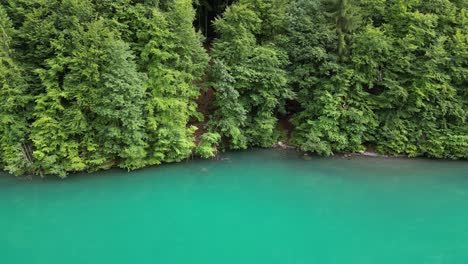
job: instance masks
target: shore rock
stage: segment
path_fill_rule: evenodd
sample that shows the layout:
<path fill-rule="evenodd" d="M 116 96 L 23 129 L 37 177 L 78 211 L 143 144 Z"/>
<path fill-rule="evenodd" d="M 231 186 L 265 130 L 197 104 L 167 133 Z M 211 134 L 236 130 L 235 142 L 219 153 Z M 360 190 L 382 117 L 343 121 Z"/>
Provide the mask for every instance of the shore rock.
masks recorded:
<path fill-rule="evenodd" d="M 280 141 L 274 145 L 273 146 L 274 148 L 287 149 L 295 149 L 295 147 L 293 146 L 287 145 L 287 144 Z"/>

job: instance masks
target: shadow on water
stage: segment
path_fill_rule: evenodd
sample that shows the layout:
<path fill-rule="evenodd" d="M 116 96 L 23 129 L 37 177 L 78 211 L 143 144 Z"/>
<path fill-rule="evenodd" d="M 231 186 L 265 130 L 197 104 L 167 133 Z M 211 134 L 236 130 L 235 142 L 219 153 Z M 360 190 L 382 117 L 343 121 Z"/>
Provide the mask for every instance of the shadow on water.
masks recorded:
<path fill-rule="evenodd" d="M 259 165 L 270 162 L 293 162 L 295 165 L 302 166 L 309 170 L 317 163 L 323 163 L 326 172 L 327 169 L 341 171 L 345 176 L 347 168 L 361 169 L 363 172 L 368 171 L 378 171 L 400 173 L 417 166 L 420 172 L 407 175 L 404 177 L 420 176 L 424 176 L 424 172 L 432 172 L 438 168 L 446 167 L 450 173 L 450 166 L 454 171 L 461 170 L 465 172 L 456 175 L 468 181 L 468 170 L 465 170 L 468 161 L 458 160 L 446 160 L 422 158 L 380 157 L 346 156 L 341 154 L 330 157 L 324 157 L 311 154 L 307 154 L 295 150 L 281 149 L 250 149 L 221 153 L 217 158 L 204 160 L 199 158 L 185 160 L 177 163 L 167 163 L 159 165 L 147 167 L 133 171 L 117 168 L 104 171 L 92 172 L 88 173 L 86 172 L 71 174 L 63 179 L 56 176 L 50 175 L 43 177 L 38 176 L 16 177 L 6 172 L 0 171 L 0 186 L 11 185 L 15 185 L 19 183 L 34 184 L 40 183 L 45 184 L 61 184 L 64 182 L 90 182 L 102 180 L 108 180 L 109 176 L 115 181 L 127 179 L 137 180 L 143 177 L 164 177 L 171 173 L 171 170 L 177 170 L 183 168 L 187 168 L 189 176 L 197 172 L 208 172 L 208 168 L 225 164 L 231 164 L 242 163 L 250 160 Z M 342 163 L 347 166 L 341 170 L 337 163 Z M 447 170 L 441 170 L 446 174 Z M 378 173 L 381 175 L 387 175 L 384 173 Z M 450 175 L 446 175 L 446 178 L 450 178 Z"/>

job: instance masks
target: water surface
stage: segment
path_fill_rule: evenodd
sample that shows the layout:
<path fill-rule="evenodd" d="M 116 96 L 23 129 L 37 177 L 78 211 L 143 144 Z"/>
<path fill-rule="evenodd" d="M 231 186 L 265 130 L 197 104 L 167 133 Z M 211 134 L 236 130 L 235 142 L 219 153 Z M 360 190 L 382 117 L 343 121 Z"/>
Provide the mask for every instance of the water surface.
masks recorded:
<path fill-rule="evenodd" d="M 23 182 L 7 175 L 0 175 L 0 263 L 11 264 L 145 263 L 178 264 L 231 264 L 393 263 L 468 263 L 468 162 L 449 161 L 366 158 L 314 158 L 305 161 L 299 153 L 270 150 L 256 150 L 224 154 L 222 160 L 216 161 L 209 160 L 159 166 L 129 173 L 120 170 L 72 176 L 65 180 L 50 179 Z"/>

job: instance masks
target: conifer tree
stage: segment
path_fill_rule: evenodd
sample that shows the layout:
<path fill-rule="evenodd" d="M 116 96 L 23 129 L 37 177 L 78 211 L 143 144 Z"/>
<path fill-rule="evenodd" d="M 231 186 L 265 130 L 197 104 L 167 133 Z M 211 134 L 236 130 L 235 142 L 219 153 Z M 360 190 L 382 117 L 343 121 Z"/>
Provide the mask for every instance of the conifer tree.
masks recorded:
<path fill-rule="evenodd" d="M 78 100 L 84 98 L 82 107 L 90 112 L 85 114 L 92 119 L 90 132 L 93 137 L 91 148 L 97 147 L 97 151 L 94 152 L 92 161 L 98 163 L 97 155 L 108 163 L 119 159 L 118 166 L 129 169 L 142 168 L 145 164 L 144 159 L 146 155 L 144 149 L 146 145 L 144 141 L 146 137 L 144 130 L 143 108 L 145 95 L 143 83 L 145 79 L 144 75 L 138 72 L 133 56 L 128 45 L 115 37 L 115 33 L 106 29 L 103 20 L 91 22 L 86 31 L 79 33 L 82 37 L 76 48 L 68 66 L 70 70 L 65 80 L 64 89 L 69 91 Z"/>
<path fill-rule="evenodd" d="M 381 98 L 384 104 L 379 104 L 376 110 L 381 123 L 376 132 L 376 139 L 375 143 L 380 151 L 394 153 L 404 153 L 413 156 L 425 155 L 436 157 L 463 157 L 468 149 L 463 137 L 464 133 L 458 128 L 465 127 L 466 111 L 463 107 L 462 99 L 456 87 L 456 74 L 451 74 L 448 70 L 451 61 L 458 61 L 448 53 L 449 37 L 457 31 L 455 27 L 447 28 L 443 23 L 455 23 L 453 13 L 455 6 L 447 1 L 438 1 L 446 6 L 442 9 L 429 3 L 416 1 L 413 5 L 396 4 L 390 6 L 388 27 L 386 34 L 393 39 L 384 73 L 385 77 L 385 83 Z M 452 152 L 448 149 L 458 149 Z"/>
<path fill-rule="evenodd" d="M 63 8 L 75 8 L 76 13 L 69 16 L 68 21 L 81 21 L 77 23 L 69 23 L 69 28 L 61 30 L 59 37 L 53 41 L 56 55 L 48 60 L 46 68 L 36 70 L 46 91 L 36 97 L 35 119 L 31 136 L 35 147 L 34 156 L 38 162 L 37 172 L 41 174 L 56 174 L 64 177 L 68 172 L 106 168 L 116 165 L 127 168 L 136 168 L 144 166 L 144 140 L 142 109 L 144 92 L 142 75 L 138 73 L 128 46 L 116 38 L 114 33 L 106 28 L 103 20 L 92 21 L 86 12 L 89 6 L 76 2 L 63 2 Z M 66 22 L 67 17 L 60 18 Z"/>
<path fill-rule="evenodd" d="M 139 68 L 149 76 L 145 84 L 147 92 L 145 110 L 145 126 L 147 131 L 148 157 L 148 164 L 159 164 L 163 162 L 179 161 L 189 156 L 194 148 L 193 134 L 197 127 L 187 127 L 191 117 L 200 117 L 196 110 L 195 100 L 199 94 L 199 88 L 194 85 L 194 81 L 200 78 L 208 62 L 208 57 L 201 45 L 201 35 L 193 29 L 194 11 L 190 0 L 175 0 L 168 4 L 162 2 L 158 5 L 150 4 L 137 4 L 132 11 L 137 14 L 138 24 L 134 31 L 136 36 L 133 45 L 139 57 Z"/>
<path fill-rule="evenodd" d="M 367 139 L 367 131 L 375 127 L 375 117 L 369 104 L 368 94 L 363 91 L 363 87 L 355 77 L 355 72 L 346 61 L 350 59 L 350 38 L 345 36 L 355 29 L 353 20 L 354 12 L 346 1 L 338 1 L 332 5 L 333 12 L 328 11 L 330 7 L 327 2 L 315 1 L 297 1 L 291 8 L 288 32 L 289 40 L 286 49 L 290 52 L 291 66 L 291 84 L 297 90 L 298 100 L 304 110 L 294 115 L 293 122 L 296 128 L 292 139 L 302 150 L 316 152 L 323 155 L 331 155 L 336 152 L 343 151 L 358 151 L 363 149 L 363 144 Z"/>
<path fill-rule="evenodd" d="M 31 102 L 31 97 L 27 95 L 27 84 L 23 78 L 23 74 L 14 57 L 14 53 L 10 46 L 14 32 L 12 23 L 2 6 L 0 6 L 0 165 L 11 173 L 19 175 L 29 172 L 31 170 L 34 160 L 32 155 L 30 142 L 28 140 L 28 118 L 31 114 L 27 112 L 28 106 Z"/>
<path fill-rule="evenodd" d="M 222 73 L 221 78 L 212 80 L 215 91 L 215 104 L 218 108 L 212 118 L 212 124 L 220 122 L 221 126 L 211 126 L 217 132 L 232 141 L 228 147 L 235 148 L 244 148 L 248 146 L 257 146 L 266 147 L 270 146 L 275 142 L 277 135 L 276 127 L 277 119 L 275 114 L 285 99 L 293 97 L 286 85 L 287 80 L 284 68 L 288 60 L 283 51 L 275 45 L 273 32 L 266 32 L 267 25 L 262 23 L 261 17 L 265 18 L 265 23 L 270 22 L 266 18 L 274 17 L 267 12 L 277 12 L 268 8 L 281 1 L 242 1 L 228 8 L 222 17 L 215 22 L 215 27 L 221 37 L 214 42 L 212 56 L 217 61 L 214 72 Z M 223 105 L 224 100 L 230 102 L 231 109 Z M 245 113 L 245 120 L 243 115 L 229 117 L 236 113 Z M 275 22 L 283 20 L 276 17 Z"/>
<path fill-rule="evenodd" d="M 216 93 L 216 99 L 213 104 L 213 106 L 216 110 L 211 116 L 208 124 L 210 131 L 215 131 L 224 138 L 229 140 L 229 146 L 234 149 L 243 149 L 247 147 L 247 139 L 241 129 L 245 124 L 247 118 L 246 114 L 246 110 L 239 99 L 239 92 L 235 89 L 234 84 L 235 80 L 229 73 L 222 61 L 214 61 L 212 66 L 210 68 L 210 79 L 213 80 L 212 86 Z"/>
<path fill-rule="evenodd" d="M 212 61 L 207 69 L 209 56 L 202 46 L 203 38 L 193 27 L 196 3 L 190 0 L 3 0 L 0 5 L 0 168 L 17 175 L 32 174 L 65 176 L 70 173 L 119 167 L 129 169 L 185 159 L 194 152 L 206 159 L 217 154 L 219 144 L 232 149 L 243 149 L 254 146 L 269 147 L 278 140 L 278 116 L 292 112 L 292 143 L 302 150 L 328 155 L 344 151 L 359 151 L 371 146 L 381 153 L 442 158 L 468 158 L 468 14 L 466 1 L 450 0 L 398 0 L 260 0 L 216 1 L 214 9 L 227 10 L 214 21 L 217 37 L 209 48 Z M 215 92 L 205 134 L 194 136 L 197 127 L 189 125 L 203 121 L 195 102 L 203 85 L 210 85 Z"/>
<path fill-rule="evenodd" d="M 349 54 L 349 46 L 352 41 L 352 34 L 355 30 L 359 28 L 361 19 L 360 15 L 360 11 L 355 1 L 351 0 L 326 0 L 322 3 L 325 8 L 326 14 L 331 20 L 333 26 L 336 31 L 337 37 L 337 50 L 336 50 L 339 60 L 346 60 L 346 58 Z"/>

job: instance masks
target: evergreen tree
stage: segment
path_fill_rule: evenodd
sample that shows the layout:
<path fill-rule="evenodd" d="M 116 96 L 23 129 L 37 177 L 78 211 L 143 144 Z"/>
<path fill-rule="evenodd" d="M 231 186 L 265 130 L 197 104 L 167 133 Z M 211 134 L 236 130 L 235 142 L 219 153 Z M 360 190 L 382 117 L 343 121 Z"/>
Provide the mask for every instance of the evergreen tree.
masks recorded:
<path fill-rule="evenodd" d="M 292 113 L 292 143 L 302 150 L 328 155 L 343 151 L 356 152 L 371 146 L 383 153 L 442 158 L 468 158 L 468 7 L 466 1 L 450 0 L 293 0 L 227 0 L 211 1 L 211 7 L 204 1 L 177 0 L 3 0 L 0 6 L 0 168 L 17 175 L 32 174 L 65 176 L 69 173 L 118 167 L 131 169 L 184 159 L 195 153 L 205 158 L 216 156 L 219 146 L 234 149 L 272 146 L 278 139 L 278 116 Z M 213 22 L 218 37 L 209 48 L 212 60 L 204 78 L 209 58 L 201 43 L 205 40 L 193 27 L 195 16 L 194 6 L 205 6 L 199 13 L 208 12 L 206 18 L 214 16 L 213 10 L 226 11 Z M 200 96 L 200 87 L 210 85 L 214 93 L 208 121 L 197 111 L 196 99 Z M 206 121 L 207 133 L 194 133 L 199 127 L 189 125 Z"/>
<path fill-rule="evenodd" d="M 350 59 L 351 48 L 349 47 L 351 38 L 345 36 L 354 30 L 354 11 L 348 6 L 347 1 L 337 1 L 332 8 L 336 10 L 331 14 L 327 11 L 330 7 L 327 2 L 313 1 L 298 1 L 291 7 L 288 34 L 289 38 L 286 49 L 290 52 L 291 65 L 291 84 L 297 90 L 298 100 L 304 110 L 294 116 L 293 121 L 296 129 L 293 135 L 293 140 L 302 150 L 316 152 L 323 155 L 331 155 L 335 152 L 342 151 L 358 151 L 364 148 L 363 144 L 367 139 L 367 132 L 375 126 L 375 117 L 369 104 L 369 97 L 359 79 L 356 78 L 354 69 L 346 62 Z M 330 15 L 334 16 L 330 21 Z"/>
<path fill-rule="evenodd" d="M 143 112 L 145 93 L 143 83 L 145 79 L 143 74 L 138 73 L 134 58 L 127 44 L 115 38 L 114 33 L 107 30 L 103 20 L 91 22 L 86 32 L 81 32 L 82 39 L 74 50 L 74 55 L 69 64 L 70 71 L 65 80 L 64 89 L 69 90 L 71 95 L 83 103 L 82 107 L 90 112 L 85 115 L 92 117 L 90 125 L 92 129 L 91 134 L 93 139 L 89 141 L 92 149 L 97 148 L 91 160 L 98 166 L 103 160 L 107 163 L 113 162 L 117 157 L 120 161 L 119 166 L 131 169 L 139 168 L 145 165 L 145 140 Z"/>
<path fill-rule="evenodd" d="M 279 2 L 278 1 L 242 1 L 228 8 L 222 17 L 215 22 L 215 27 L 221 37 L 214 42 L 212 56 L 217 62 L 213 71 L 220 78 L 212 80 L 215 91 L 215 100 L 214 105 L 218 107 L 215 114 L 211 118 L 211 123 L 221 125 L 210 125 L 213 129 L 231 141 L 228 147 L 235 148 L 244 148 L 248 146 L 255 146 L 268 147 L 274 143 L 278 134 L 276 130 L 276 112 L 287 98 L 292 98 L 292 94 L 286 86 L 287 79 L 284 68 L 287 63 L 287 58 L 283 51 L 275 45 L 275 33 L 264 31 L 268 27 L 265 23 L 275 21 L 286 21 L 279 18 L 268 20 L 266 18 L 272 18 L 268 12 L 277 12 L 268 9 Z M 223 105 L 225 101 L 230 102 L 229 106 Z M 234 112 L 241 115 L 231 117 Z M 262 24 L 261 18 L 265 18 L 266 22 Z"/>
<path fill-rule="evenodd" d="M 31 114 L 27 112 L 28 106 L 31 102 L 31 97 L 27 95 L 27 84 L 23 78 L 23 74 L 14 57 L 14 53 L 10 46 L 14 32 L 13 26 L 11 21 L 7 15 L 5 10 L 0 5 L 0 165 L 13 174 L 20 175 L 30 171 L 34 160 L 32 155 L 30 142 L 28 140 L 28 117 Z"/>
<path fill-rule="evenodd" d="M 352 33 L 359 28 L 361 19 L 360 14 L 361 13 L 355 1 L 351 0 L 325 0 L 323 3 L 325 14 L 332 20 L 332 25 L 336 32 L 337 38 L 336 52 L 340 60 L 345 60 L 349 53 L 349 47 L 352 42 Z"/>
<path fill-rule="evenodd" d="M 47 61 L 48 68 L 36 70 L 40 77 L 46 92 L 37 96 L 37 102 L 31 137 L 35 146 L 34 156 L 38 161 L 37 172 L 41 174 L 56 174 L 64 177 L 68 172 L 80 171 L 85 169 L 92 170 L 118 165 L 127 168 L 137 168 L 145 165 L 142 160 L 145 156 L 142 110 L 144 92 L 142 75 L 138 73 L 128 46 L 116 38 L 114 33 L 106 28 L 103 21 L 87 21 L 91 17 L 70 15 L 69 20 L 82 22 L 69 23 L 70 27 L 62 31 L 57 39 L 53 41 L 56 55 Z M 63 8 L 79 8 L 88 6 L 71 1 L 63 3 Z M 79 15 L 84 13 L 75 12 Z"/>
<path fill-rule="evenodd" d="M 292 74 L 291 83 L 297 90 L 299 101 L 304 109 L 293 119 L 297 129 L 294 134 L 295 141 L 302 149 L 327 154 L 337 151 L 357 151 L 367 145 L 375 145 L 380 152 L 397 154 L 404 153 L 413 156 L 424 155 L 438 157 L 465 157 L 467 150 L 465 140 L 466 114 L 460 82 L 459 74 L 463 75 L 463 51 L 456 58 L 448 51 L 461 52 L 457 47 L 463 37 L 458 25 L 463 19 L 456 19 L 457 9 L 453 3 L 443 0 L 428 3 L 424 1 L 398 2 L 365 0 L 357 1 L 334 1 L 335 5 L 321 4 L 317 1 L 298 1 L 291 7 L 287 47 L 292 64 L 291 69 Z M 380 17 L 369 11 L 364 10 L 374 10 Z"/>
<path fill-rule="evenodd" d="M 150 14 L 143 6 L 135 7 L 138 12 L 139 27 L 135 32 L 137 38 L 134 45 L 139 55 L 140 69 L 148 74 L 148 79 L 145 85 L 147 90 L 145 110 L 146 127 L 148 136 L 148 164 L 158 164 L 162 162 L 168 162 L 179 161 L 190 156 L 194 147 L 193 134 L 197 127 L 187 127 L 191 117 L 201 118 L 196 111 L 195 99 L 199 96 L 199 88 L 194 85 L 194 81 L 200 78 L 208 62 L 208 57 L 201 45 L 201 35 L 195 31 L 192 25 L 194 17 L 194 11 L 190 0 L 177 0 L 168 5 L 160 2 L 161 8 L 157 6 L 144 6 L 151 9 Z"/>
<path fill-rule="evenodd" d="M 212 115 L 208 124 L 210 130 L 215 131 L 224 138 L 228 140 L 231 148 L 236 149 L 243 149 L 247 147 L 247 138 L 241 130 L 241 127 L 245 126 L 246 118 L 246 111 L 239 99 L 239 93 L 233 85 L 235 81 L 233 77 L 229 73 L 222 61 L 214 61 L 210 69 L 210 79 L 213 80 L 212 86 L 216 93 L 216 99 L 213 103 L 213 107 L 217 110 Z"/>
<path fill-rule="evenodd" d="M 435 9 L 429 4 L 417 1 L 411 5 L 405 5 L 391 6 L 389 11 L 390 17 L 386 27 L 389 38 L 393 39 L 384 73 L 386 81 L 389 85 L 385 85 L 381 100 L 386 103 L 379 105 L 377 111 L 381 124 L 376 133 L 376 139 L 375 143 L 380 151 L 394 153 L 405 153 L 412 156 L 425 155 L 437 157 L 462 157 L 466 155 L 467 146 L 463 137 L 464 133 L 458 128 L 465 127 L 466 112 L 454 82 L 448 70 L 451 59 L 446 47 L 450 43 L 447 38 L 455 32 L 447 32 L 444 23 L 454 23 L 453 11 L 455 7 L 447 1 L 443 1 L 447 8 L 440 10 L 438 4 Z M 453 148 L 459 149 L 454 152 L 447 150 Z"/>
<path fill-rule="evenodd" d="M 195 151 L 203 158 L 211 158 L 217 155 L 217 148 L 216 146 L 219 144 L 221 137 L 219 134 L 215 133 L 204 133 L 201 137 L 198 146 L 197 146 Z"/>

